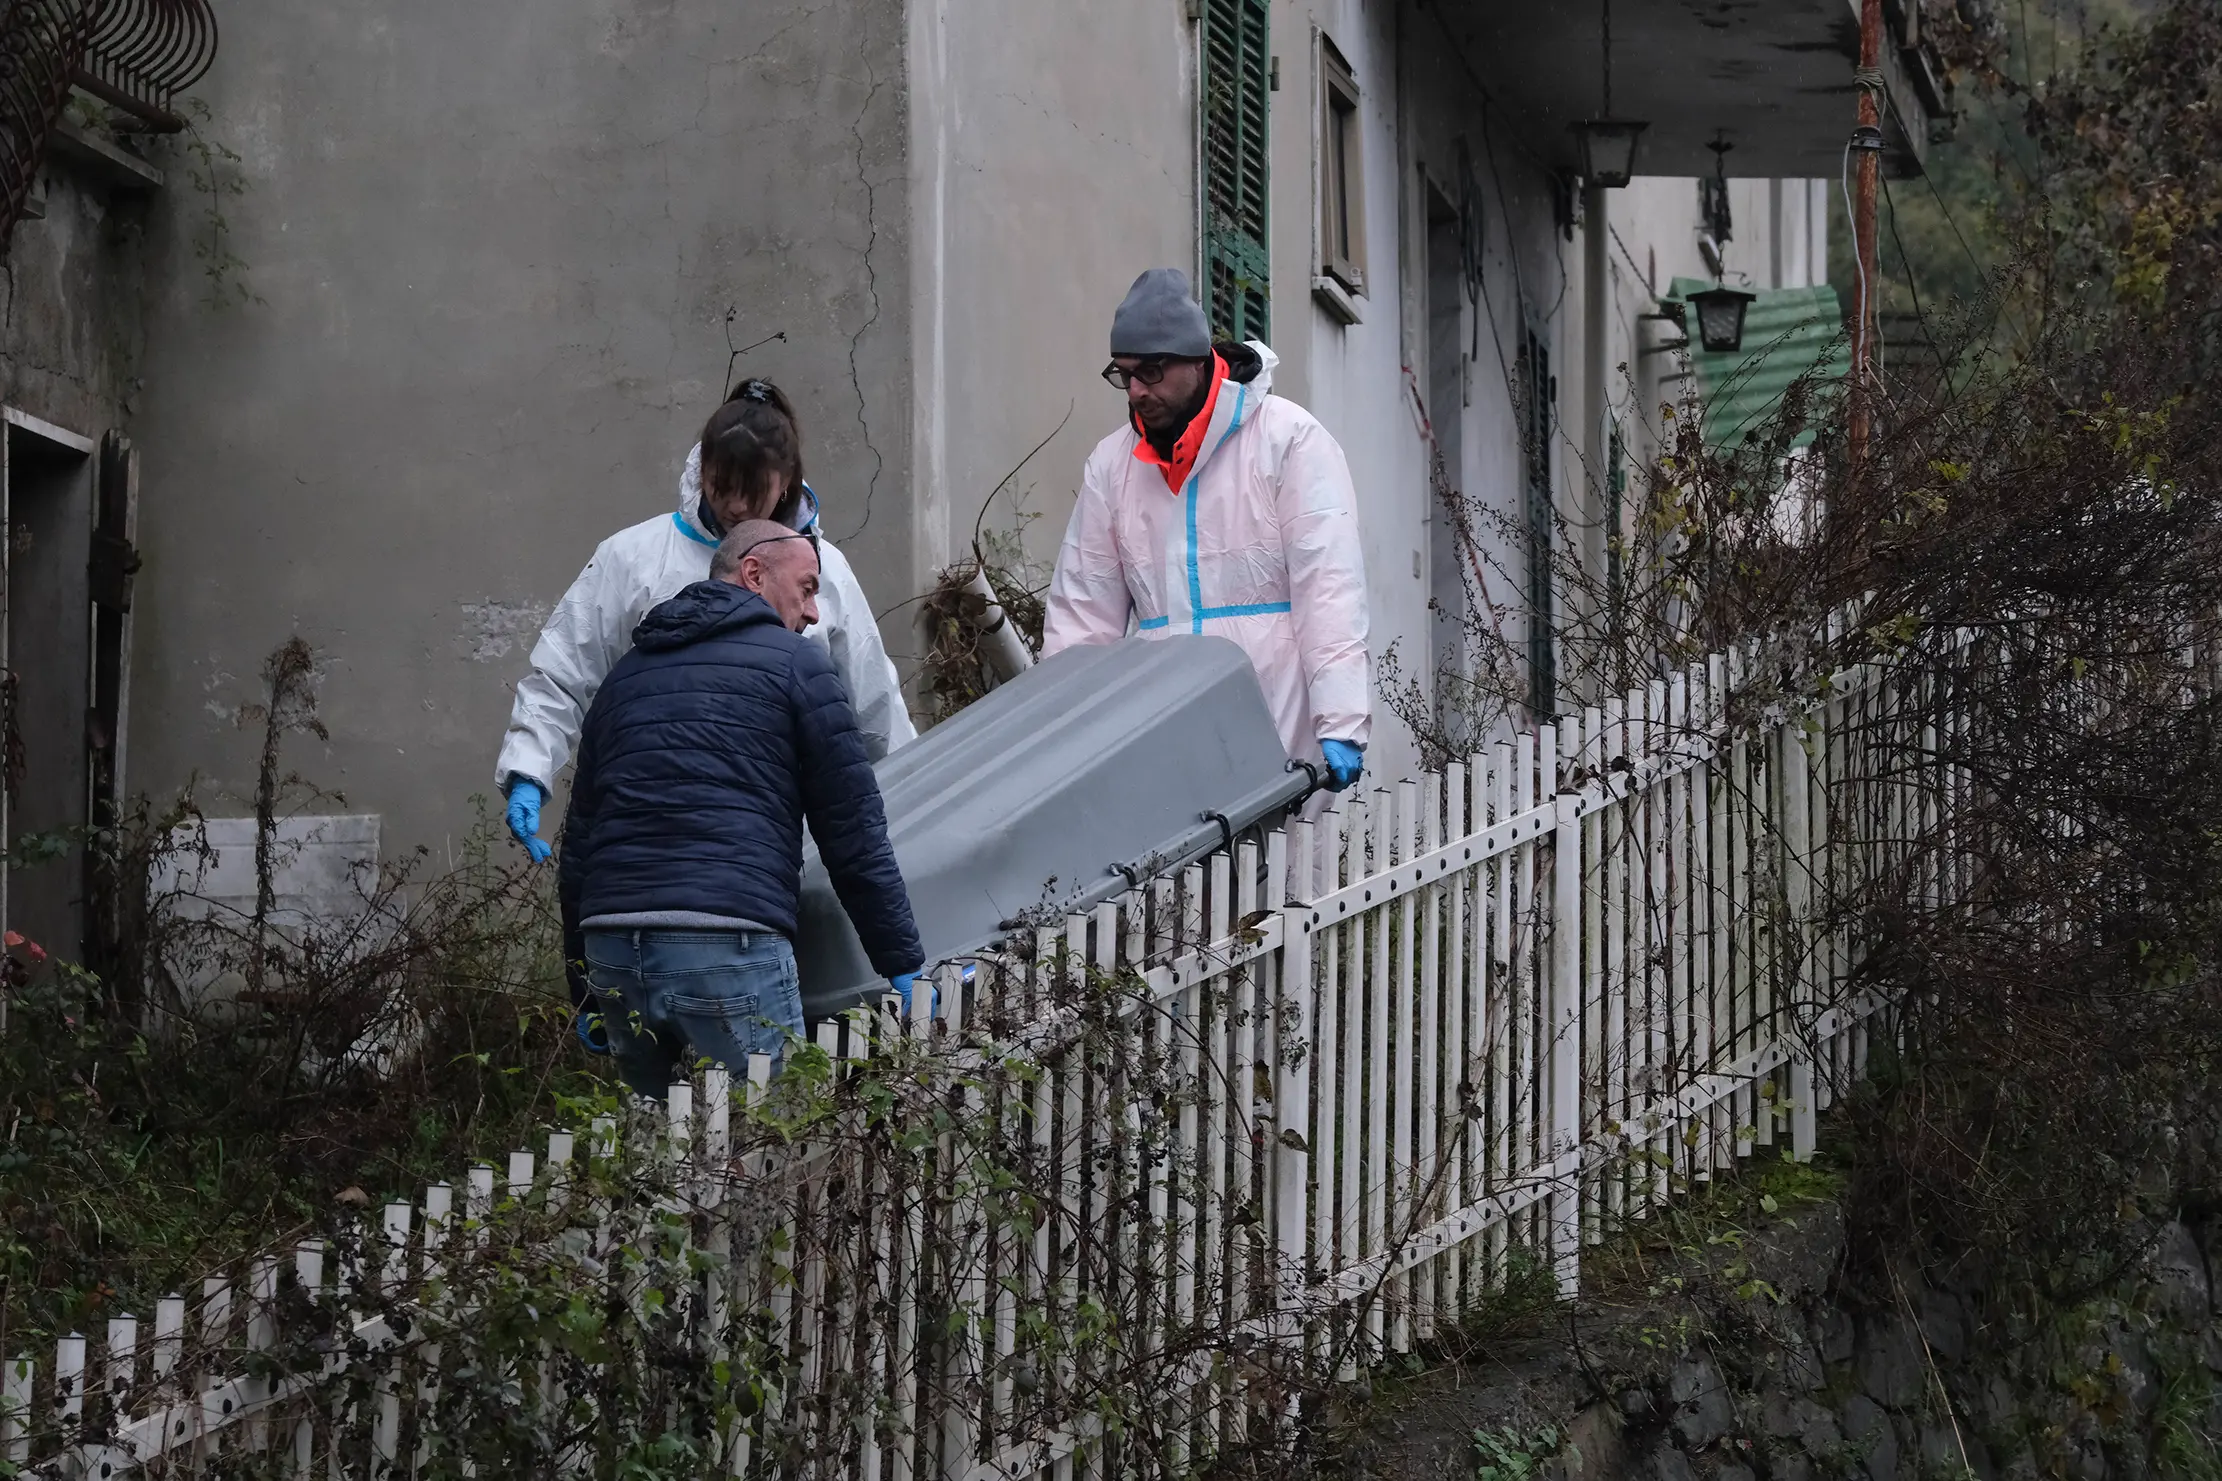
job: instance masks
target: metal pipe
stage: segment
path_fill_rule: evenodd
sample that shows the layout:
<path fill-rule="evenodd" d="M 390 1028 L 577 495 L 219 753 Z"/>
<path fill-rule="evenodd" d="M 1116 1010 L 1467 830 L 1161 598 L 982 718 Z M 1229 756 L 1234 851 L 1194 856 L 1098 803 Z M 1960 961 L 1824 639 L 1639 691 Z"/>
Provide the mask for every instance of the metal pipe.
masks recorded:
<path fill-rule="evenodd" d="M 1875 300 L 1878 286 L 1877 205 L 1879 149 L 1857 148 L 1853 225 L 1861 284 L 1853 333 L 1852 379 L 1849 436 L 1854 467 L 1864 466 L 1871 428 L 1874 385 L 1871 367 L 1877 311 Z M 1877 94 L 1882 84 L 1879 72 L 1883 25 L 1881 0 L 1861 0 L 1858 122 L 1862 133 L 1880 128 L 1881 116 Z"/>
<path fill-rule="evenodd" d="M 1583 277 L 1583 478 L 1580 516 L 1584 571 L 1593 592 L 1602 588 L 1608 568 L 1610 543 L 1616 532 L 1608 527 L 1609 334 L 1611 313 L 1608 240 L 1608 191 L 1589 184 L 1584 190 Z M 1572 620 L 1593 622 L 1597 633 L 1602 634 L 1610 615 L 1591 597 L 1592 611 L 1568 614 Z M 1599 679 L 1592 674 L 1582 698 L 1595 701 Z"/>
<path fill-rule="evenodd" d="M 1007 682 L 1034 665 L 1033 655 L 994 592 L 983 568 L 976 568 L 964 590 L 984 603 L 979 619 L 980 646 L 999 682 Z"/>

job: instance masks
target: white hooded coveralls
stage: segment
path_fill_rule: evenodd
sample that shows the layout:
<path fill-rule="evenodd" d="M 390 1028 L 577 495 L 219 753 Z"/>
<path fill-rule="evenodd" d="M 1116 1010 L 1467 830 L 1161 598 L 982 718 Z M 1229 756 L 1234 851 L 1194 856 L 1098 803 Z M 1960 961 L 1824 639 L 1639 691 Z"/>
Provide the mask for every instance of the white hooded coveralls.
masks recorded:
<path fill-rule="evenodd" d="M 1140 437 L 1131 423 L 1100 442 L 1087 461 L 1079 496 L 1060 550 L 1047 604 L 1043 656 L 1080 644 L 1115 642 L 1132 631 L 1147 640 L 1205 633 L 1228 637 L 1247 651 L 1291 758 L 1316 762 L 1321 739 L 1365 745 L 1370 736 L 1372 680 L 1363 564 L 1350 473 L 1340 445 L 1309 412 L 1269 392 L 1277 355 L 1253 341 L 1263 367 L 1249 383 L 1223 382 L 1196 462 L 1179 492 L 1168 490 L 1162 470 L 1133 456 Z"/>
<path fill-rule="evenodd" d="M 586 712 L 605 677 L 632 644 L 632 631 L 649 610 L 694 582 L 706 580 L 717 542 L 700 517 L 699 445 L 690 454 L 681 481 L 678 509 L 625 529 L 604 540 L 548 619 L 531 655 L 531 671 L 518 683 L 510 722 L 497 763 L 497 784 L 506 791 L 510 777 L 525 776 L 547 789 L 571 756 Z M 848 692 L 868 755 L 874 761 L 917 737 L 870 606 L 844 556 L 820 534 L 819 620 L 806 635 L 825 644 Z M 797 529 L 812 529 L 817 523 L 816 501 L 806 493 Z"/>

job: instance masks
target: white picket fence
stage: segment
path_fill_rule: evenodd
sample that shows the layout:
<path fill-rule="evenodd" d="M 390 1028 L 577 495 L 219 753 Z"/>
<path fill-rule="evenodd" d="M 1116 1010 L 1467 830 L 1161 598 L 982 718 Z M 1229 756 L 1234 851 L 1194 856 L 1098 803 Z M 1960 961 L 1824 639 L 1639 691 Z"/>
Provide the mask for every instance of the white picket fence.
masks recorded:
<path fill-rule="evenodd" d="M 1732 727 L 1728 699 L 1749 687 L 1732 654 L 1434 772 L 1211 858 L 973 963 L 943 966 L 938 1021 L 863 1014 L 818 1032 L 837 1074 L 861 1082 L 876 1060 L 916 1066 L 910 1094 L 778 1148 L 749 1119 L 775 1090 L 760 1060 L 736 1095 L 716 1070 L 668 1102 L 656 1187 L 702 1260 L 671 1267 L 660 1318 L 709 1372 L 758 1374 L 755 1397 L 709 1422 L 705 1468 L 732 1475 L 1053 1478 L 1110 1474 L 1130 1446 L 1172 1463 L 1262 1435 L 1285 1417 L 1299 1374 L 1354 1370 L 1424 1342 L 1532 1257 L 1573 1293 L 1583 1249 L 1684 1186 L 1765 1148 L 1809 1155 L 1817 1117 L 1863 1070 L 1878 999 L 1848 992 L 1863 944 L 1814 907 L 1856 880 L 1912 869 L 1935 900 L 1964 884 L 1934 841 L 1965 783 L 1937 762 L 1941 707 L 1875 668 L 1840 676 L 1819 702 Z M 422 1474 L 473 1425 L 454 1366 L 473 1307 L 442 1325 L 443 1278 L 511 1207 L 539 1209 L 583 1287 L 613 1290 L 625 1205 L 574 1191 L 579 1142 L 567 1132 L 493 1170 L 384 1210 L 343 1258 L 311 1244 L 160 1303 L 150 1332 L 119 1316 L 99 1343 L 69 1336 L 44 1372 L 22 1357 L 0 1370 L 0 1459 L 107 1477 L 141 1465 L 183 1475 L 261 1455 L 279 1475 Z M 589 1472 L 593 1375 L 552 1359 L 515 1379 L 507 1422 L 544 1412 L 551 1474 Z M 273 1372 L 288 1316 L 308 1308 L 337 1331 L 311 1364 Z M 979 1173 L 981 1147 L 1000 1148 L 1020 1174 L 1008 1188 Z M 581 1127 L 597 1156 L 618 1157 L 639 1135 Z"/>

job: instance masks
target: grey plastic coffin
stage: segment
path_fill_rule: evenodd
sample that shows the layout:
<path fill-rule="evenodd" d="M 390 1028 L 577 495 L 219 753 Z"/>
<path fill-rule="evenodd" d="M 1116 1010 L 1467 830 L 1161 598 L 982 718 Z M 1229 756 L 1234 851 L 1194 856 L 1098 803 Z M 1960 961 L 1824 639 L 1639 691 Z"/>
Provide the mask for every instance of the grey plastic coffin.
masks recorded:
<path fill-rule="evenodd" d="M 1118 867 L 1182 862 L 1210 851 L 1228 827 L 1239 831 L 1304 792 L 1310 777 L 1292 770 L 1247 655 L 1228 639 L 1186 637 L 1071 649 L 1041 663 L 890 756 L 876 768 L 896 849 L 929 962 L 981 949 L 1013 918 L 1045 905 L 1066 909 L 1105 900 L 1128 884 Z M 797 948 L 805 1016 L 813 1024 L 885 992 L 843 910 L 813 845 L 805 853 Z"/>

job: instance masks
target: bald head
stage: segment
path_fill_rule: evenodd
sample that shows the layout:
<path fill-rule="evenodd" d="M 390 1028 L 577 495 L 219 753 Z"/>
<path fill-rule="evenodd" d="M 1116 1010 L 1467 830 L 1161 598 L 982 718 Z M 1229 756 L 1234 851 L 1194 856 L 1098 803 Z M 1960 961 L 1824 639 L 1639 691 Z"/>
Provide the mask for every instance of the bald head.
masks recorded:
<path fill-rule="evenodd" d="M 814 539 L 770 520 L 743 521 L 724 536 L 712 559 L 710 577 L 761 595 L 791 631 L 800 633 L 818 620 L 816 597 L 819 587 L 819 561 Z"/>

